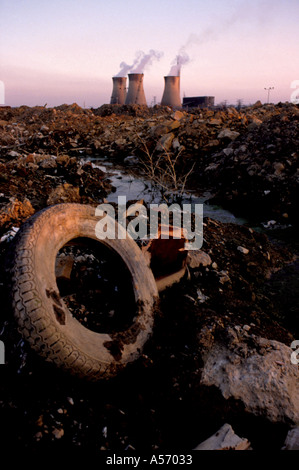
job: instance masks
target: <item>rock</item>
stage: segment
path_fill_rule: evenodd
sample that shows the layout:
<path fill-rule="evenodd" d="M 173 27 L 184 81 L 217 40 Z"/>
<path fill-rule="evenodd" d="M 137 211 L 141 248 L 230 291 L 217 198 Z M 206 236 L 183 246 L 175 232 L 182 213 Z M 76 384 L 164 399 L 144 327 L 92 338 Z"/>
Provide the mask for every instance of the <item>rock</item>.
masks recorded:
<path fill-rule="evenodd" d="M 256 101 L 256 102 L 252 107 L 253 109 L 257 109 L 262 107 L 262 104 L 260 100 Z"/>
<path fill-rule="evenodd" d="M 49 156 L 51 157 L 46 158 L 40 162 L 39 166 L 44 169 L 49 169 L 56 168 L 57 166 L 56 160 L 53 156 Z"/>
<path fill-rule="evenodd" d="M 282 173 L 285 168 L 284 164 L 283 164 L 279 162 L 275 162 L 273 166 L 275 170 L 275 175 L 278 176 Z"/>
<path fill-rule="evenodd" d="M 126 163 L 133 164 L 138 164 L 139 162 L 139 161 L 138 157 L 134 156 L 128 156 L 124 158 L 124 162 Z"/>
<path fill-rule="evenodd" d="M 220 119 L 213 118 L 209 120 L 209 124 L 215 126 L 220 126 L 222 124 L 222 120 Z"/>
<path fill-rule="evenodd" d="M 297 427 L 292 429 L 288 432 L 283 448 L 281 449 L 283 450 L 299 450 L 299 427 Z"/>
<path fill-rule="evenodd" d="M 163 151 L 167 152 L 170 150 L 173 140 L 175 136 L 174 133 L 168 133 L 160 138 L 157 144 L 156 149 L 158 151 Z"/>
<path fill-rule="evenodd" d="M 172 148 L 175 150 L 177 150 L 181 148 L 181 146 L 178 138 L 174 138 L 172 144 Z"/>
<path fill-rule="evenodd" d="M 200 289 L 197 289 L 197 300 L 199 304 L 200 302 L 200 304 L 205 302 L 210 298 L 204 294 Z"/>
<path fill-rule="evenodd" d="M 206 167 L 204 171 L 206 172 L 211 171 L 212 171 L 216 170 L 219 166 L 221 164 L 217 163 L 211 163 L 210 165 Z"/>
<path fill-rule="evenodd" d="M 224 424 L 215 434 L 194 448 L 194 450 L 249 450 L 250 446 L 250 443 L 247 439 L 238 437 L 229 424 Z"/>
<path fill-rule="evenodd" d="M 185 117 L 186 114 L 183 112 L 176 110 L 171 116 L 174 120 L 178 120 L 179 121 L 184 117 Z"/>
<path fill-rule="evenodd" d="M 71 159 L 70 158 L 68 155 L 59 155 L 56 160 L 56 162 L 58 165 L 67 166 L 69 164 Z"/>
<path fill-rule="evenodd" d="M 54 428 L 52 432 L 53 435 L 55 439 L 60 439 L 62 438 L 64 434 L 64 430 L 61 428 Z"/>
<path fill-rule="evenodd" d="M 231 281 L 230 277 L 229 276 L 227 271 L 223 270 L 218 273 L 219 277 L 219 282 L 222 284 L 224 284 Z"/>
<path fill-rule="evenodd" d="M 176 120 L 172 120 L 170 121 L 166 121 L 162 123 L 152 127 L 150 130 L 150 135 L 155 136 L 153 137 L 158 137 L 165 134 L 170 132 L 180 127 L 180 121 Z"/>
<path fill-rule="evenodd" d="M 222 152 L 227 156 L 231 156 L 234 152 L 235 151 L 231 148 L 224 148 Z"/>
<path fill-rule="evenodd" d="M 8 156 L 13 157 L 11 158 L 15 158 L 21 155 L 19 154 L 21 153 L 19 153 L 15 151 L 10 151 L 9 153 L 8 151 Z"/>
<path fill-rule="evenodd" d="M 253 115 L 250 119 L 251 119 L 251 124 L 254 124 L 254 127 L 261 125 L 263 121 L 257 117 Z"/>
<path fill-rule="evenodd" d="M 55 269 L 56 278 L 58 279 L 69 280 L 71 279 L 71 274 L 74 264 L 74 258 L 71 256 L 65 256 L 64 254 L 60 254 L 62 255 L 57 256 L 56 260 Z"/>
<path fill-rule="evenodd" d="M 299 393 L 298 366 L 291 363 L 290 357 L 293 350 L 284 344 L 274 340 L 269 340 L 240 331 L 236 332 L 228 327 L 226 340 L 222 342 L 216 341 L 203 355 L 204 365 L 201 378 L 201 384 L 208 386 L 215 386 L 219 388 L 226 399 L 231 397 L 244 403 L 246 410 L 257 415 L 262 415 L 273 422 L 288 422 L 299 423 Z"/>
<path fill-rule="evenodd" d="M 214 139 L 210 140 L 206 146 L 207 148 L 212 147 L 217 147 L 220 143 L 218 139 Z"/>
<path fill-rule="evenodd" d="M 211 265 L 212 261 L 209 255 L 210 254 L 208 254 L 201 250 L 196 251 L 191 249 L 188 253 L 187 258 L 187 264 L 188 264 L 190 268 L 195 269 L 200 267 L 201 266 L 205 267 Z"/>
<path fill-rule="evenodd" d="M 233 131 L 227 128 L 225 129 L 221 130 L 217 137 L 219 139 L 227 139 L 234 140 L 241 135 L 240 134 L 240 133 L 236 131 Z"/>
<path fill-rule="evenodd" d="M 238 245 L 237 250 L 243 254 L 245 254 L 245 255 L 249 253 L 249 250 L 247 248 L 240 246 L 239 247 Z"/>
<path fill-rule="evenodd" d="M 10 202 L 4 205 L 0 210 L 0 227 L 5 228 L 10 226 L 14 224 L 22 223 L 23 222 L 32 215 L 33 215 L 35 211 L 30 202 L 26 197 L 23 201 L 19 201 L 17 198 L 13 198 Z"/>
<path fill-rule="evenodd" d="M 80 203 L 81 199 L 79 193 L 79 187 L 75 187 L 69 183 L 65 183 L 60 185 L 53 189 L 49 196 L 47 200 L 47 205 L 51 205 L 56 204 L 68 202 L 75 202 Z"/>

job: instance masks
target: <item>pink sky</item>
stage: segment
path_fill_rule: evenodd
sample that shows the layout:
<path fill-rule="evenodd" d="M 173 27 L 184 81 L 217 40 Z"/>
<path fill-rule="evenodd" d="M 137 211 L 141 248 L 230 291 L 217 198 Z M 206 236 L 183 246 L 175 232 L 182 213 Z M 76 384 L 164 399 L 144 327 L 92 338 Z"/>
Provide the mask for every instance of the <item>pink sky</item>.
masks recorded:
<path fill-rule="evenodd" d="M 34 0 L 2 0 L 0 6 L 0 79 L 5 85 L 5 104 L 15 106 L 23 104 L 56 106 L 60 104 L 77 102 L 80 106 L 97 107 L 110 101 L 112 89 L 112 77 L 119 72 L 121 62 L 132 63 L 138 50 L 148 53 L 151 49 L 161 52 L 161 57 L 144 70 L 144 87 L 148 105 L 155 99 L 159 103 L 163 93 L 164 80 L 176 55 L 183 49 L 191 60 L 181 68 L 181 96 L 213 95 L 217 103 L 226 100 L 234 105 L 238 99 L 243 99 L 244 104 L 267 100 L 267 93 L 263 88 L 274 87 L 269 98 L 273 102 L 290 101 L 292 92 L 291 83 L 299 79 L 298 41 L 299 0 L 253 0 L 249 2 L 242 0 L 212 0 L 208 2 L 200 0 L 129 1 L 113 0 L 106 2 L 99 0 L 53 0 L 49 2 Z"/>

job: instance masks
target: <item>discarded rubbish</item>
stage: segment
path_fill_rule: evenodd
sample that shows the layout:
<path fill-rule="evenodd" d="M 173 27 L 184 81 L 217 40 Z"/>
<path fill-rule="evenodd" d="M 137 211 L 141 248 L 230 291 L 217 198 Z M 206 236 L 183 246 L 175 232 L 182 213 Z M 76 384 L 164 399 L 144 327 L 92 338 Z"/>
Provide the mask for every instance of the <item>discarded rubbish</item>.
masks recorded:
<path fill-rule="evenodd" d="M 142 247 L 142 251 L 148 262 L 153 272 L 159 292 L 179 281 L 185 274 L 187 267 L 187 252 L 184 248 L 185 242 L 186 240 L 184 234 L 183 229 L 176 227 L 166 227 L 160 224 L 158 238 L 150 240 L 146 245 Z M 169 239 L 163 239 L 162 237 L 164 232 L 168 235 L 169 233 Z"/>
<path fill-rule="evenodd" d="M 93 207 L 79 204 L 59 204 L 40 211 L 23 224 L 13 242 L 13 255 L 10 270 L 12 301 L 19 328 L 23 336 L 37 352 L 51 362 L 75 375 L 94 380 L 111 377 L 139 356 L 147 339 L 151 336 L 158 297 L 158 291 L 154 277 L 138 245 L 132 239 L 98 241 L 95 234 L 95 226 L 98 221 Z M 62 298 L 58 289 L 55 270 L 55 260 L 60 249 L 71 241 L 83 237 L 91 241 L 104 245 L 118 255 L 126 266 L 132 281 L 132 285 L 136 306 L 136 314 L 130 327 L 124 331 L 109 333 L 98 333 L 87 328 L 74 318 Z M 67 277 L 69 273 L 65 267 L 63 275 Z"/>

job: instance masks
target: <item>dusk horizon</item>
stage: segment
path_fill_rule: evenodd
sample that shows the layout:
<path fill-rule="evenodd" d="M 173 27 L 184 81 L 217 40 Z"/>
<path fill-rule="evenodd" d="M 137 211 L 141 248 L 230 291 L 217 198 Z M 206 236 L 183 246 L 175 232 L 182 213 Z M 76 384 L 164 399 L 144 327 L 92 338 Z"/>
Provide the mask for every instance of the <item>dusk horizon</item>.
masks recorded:
<path fill-rule="evenodd" d="M 1 43 L 0 48 L 0 79 L 4 87 L 4 104 L 9 106 L 36 105 L 53 107 L 66 103 L 76 103 L 83 108 L 96 107 L 110 103 L 112 88 L 112 77 L 120 73 L 122 67 L 126 75 L 140 64 L 139 71 L 144 73 L 144 87 L 147 104 L 160 103 L 163 94 L 164 78 L 176 64 L 177 57 L 183 58 L 180 71 L 180 96 L 215 96 L 215 105 L 224 102 L 235 104 L 239 101 L 246 105 L 255 103 L 258 99 L 265 103 L 269 100 L 267 90 L 271 87 L 270 101 L 274 103 L 290 101 L 298 74 L 298 66 L 295 62 L 298 31 L 296 20 L 299 12 L 299 3 L 295 0 L 280 1 L 255 0 L 248 5 L 243 0 L 213 1 L 208 4 L 202 1 L 144 2 L 131 1 L 125 4 L 116 0 L 108 3 L 92 0 L 82 3 L 78 1 L 44 2 L 16 0 L 12 2 L 2 0 L 0 8 Z M 142 60 L 150 55 L 150 60 L 142 67 Z"/>

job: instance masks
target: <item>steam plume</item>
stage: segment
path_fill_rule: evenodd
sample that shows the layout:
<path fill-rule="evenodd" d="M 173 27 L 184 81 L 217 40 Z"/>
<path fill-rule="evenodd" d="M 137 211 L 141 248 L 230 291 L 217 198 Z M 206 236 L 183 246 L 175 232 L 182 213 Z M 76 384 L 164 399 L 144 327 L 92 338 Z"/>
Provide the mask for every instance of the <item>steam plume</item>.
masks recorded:
<path fill-rule="evenodd" d="M 184 47 L 182 47 L 179 52 L 172 64 L 170 71 L 169 70 L 168 76 L 179 76 L 180 74 L 181 69 L 182 65 L 186 64 L 190 61 L 190 57 L 189 56 L 186 52 Z"/>
<path fill-rule="evenodd" d="M 124 61 L 120 63 L 120 70 L 117 75 L 114 76 L 118 77 L 125 77 L 129 71 L 133 69 L 138 63 L 141 59 L 141 57 L 145 54 L 141 51 L 137 51 L 135 55 L 135 58 L 132 64 L 131 65 L 127 64 Z"/>
<path fill-rule="evenodd" d="M 137 51 L 135 55 L 135 59 L 131 65 L 124 63 L 126 62 L 121 62 L 120 66 L 120 70 L 116 76 L 117 77 L 123 77 L 127 75 L 130 71 L 133 73 L 143 73 L 144 70 L 152 64 L 154 60 L 159 60 L 163 56 L 162 52 L 151 49 L 147 55 L 142 51 Z"/>
<path fill-rule="evenodd" d="M 180 49 L 178 54 L 175 59 L 172 63 L 172 66 L 168 75 L 171 76 L 179 76 L 182 65 L 188 64 L 191 60 L 189 56 L 186 51 L 190 49 L 193 46 L 199 46 L 213 40 L 216 40 L 231 27 L 236 23 L 240 22 L 242 18 L 246 18 L 245 9 L 244 11 L 245 5 L 241 4 L 231 16 L 227 18 L 221 18 L 221 21 L 219 20 L 216 26 L 208 26 L 204 29 L 198 34 L 192 33 L 189 37 L 184 45 Z M 268 0 L 260 0 L 267 4 L 268 4 Z M 246 10 L 248 13 L 248 6 L 246 2 Z"/>
<path fill-rule="evenodd" d="M 144 52 L 139 62 L 132 72 L 133 73 L 143 73 L 144 70 L 151 65 L 154 60 L 159 60 L 163 55 L 163 53 L 155 50 L 151 49 L 148 54 L 144 54 Z"/>

